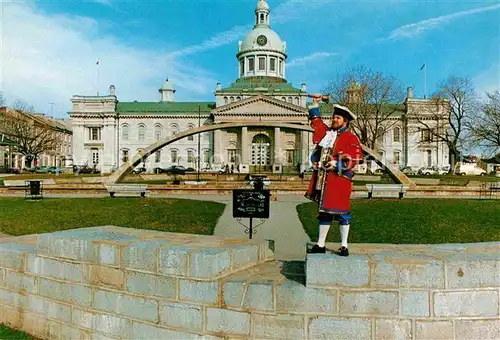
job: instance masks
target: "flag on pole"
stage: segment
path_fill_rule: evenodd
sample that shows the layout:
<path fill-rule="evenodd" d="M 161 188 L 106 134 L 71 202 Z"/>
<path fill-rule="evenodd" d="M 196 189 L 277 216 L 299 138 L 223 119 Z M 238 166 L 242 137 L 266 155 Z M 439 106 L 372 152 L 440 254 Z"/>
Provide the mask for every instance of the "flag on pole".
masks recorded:
<path fill-rule="evenodd" d="M 426 65 L 426 63 L 425 63 L 421 66 L 420 70 L 422 70 Z"/>

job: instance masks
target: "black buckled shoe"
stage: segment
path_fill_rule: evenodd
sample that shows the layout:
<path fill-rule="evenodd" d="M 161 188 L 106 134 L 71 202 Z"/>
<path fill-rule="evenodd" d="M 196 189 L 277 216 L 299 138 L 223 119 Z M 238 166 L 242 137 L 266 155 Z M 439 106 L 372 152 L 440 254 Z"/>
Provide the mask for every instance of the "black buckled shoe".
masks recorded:
<path fill-rule="evenodd" d="M 345 257 L 349 256 L 349 253 L 348 248 L 344 247 L 340 247 L 342 248 L 339 248 L 340 256 L 347 256 Z"/>
<path fill-rule="evenodd" d="M 319 247 L 319 245 L 315 244 L 317 245 L 315 245 L 307 252 L 310 253 L 314 253 L 312 254 L 319 253 L 326 253 L 326 247 Z"/>

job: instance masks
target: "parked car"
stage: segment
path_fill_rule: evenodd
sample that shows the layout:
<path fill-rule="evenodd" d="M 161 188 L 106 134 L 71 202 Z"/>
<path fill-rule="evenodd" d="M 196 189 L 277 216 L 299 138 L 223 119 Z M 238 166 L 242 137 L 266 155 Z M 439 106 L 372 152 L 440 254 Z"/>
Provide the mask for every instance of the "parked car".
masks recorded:
<path fill-rule="evenodd" d="M 4 166 L 0 166 L 0 173 L 6 173 L 19 174 L 20 172 L 20 170 L 16 168 L 12 168 Z"/>
<path fill-rule="evenodd" d="M 63 170 L 59 167 L 53 166 L 51 166 L 47 168 L 47 172 L 50 174 L 62 174 L 63 172 Z"/>
<path fill-rule="evenodd" d="M 449 167 L 444 167 L 440 168 L 437 166 L 433 166 L 431 167 L 424 167 L 420 169 L 419 168 L 418 174 L 421 175 L 444 175 L 448 173 L 449 171 Z"/>
<path fill-rule="evenodd" d="M 154 169 L 154 173 L 158 173 L 157 174 L 161 173 L 165 173 L 169 175 L 174 174 L 184 174 L 189 170 L 183 166 L 179 165 L 174 165 L 167 168 L 162 168 L 158 167 Z"/>
<path fill-rule="evenodd" d="M 482 175 L 482 176 L 486 175 L 486 170 L 485 170 L 481 168 L 475 163 L 468 163 L 458 162 L 455 167 L 455 174 L 460 175 Z"/>
<path fill-rule="evenodd" d="M 133 174 L 140 174 L 147 171 L 145 167 L 138 167 L 134 169 L 130 172 Z"/>
<path fill-rule="evenodd" d="M 406 166 L 401 169 L 402 172 L 407 175 L 417 175 L 422 167 L 418 166 Z"/>

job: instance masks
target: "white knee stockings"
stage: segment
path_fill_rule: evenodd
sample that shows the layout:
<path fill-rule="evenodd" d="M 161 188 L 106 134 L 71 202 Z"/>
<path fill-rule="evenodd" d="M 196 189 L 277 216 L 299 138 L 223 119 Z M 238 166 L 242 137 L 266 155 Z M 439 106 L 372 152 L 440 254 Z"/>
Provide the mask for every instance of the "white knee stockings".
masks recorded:
<path fill-rule="evenodd" d="M 341 246 L 346 248 L 348 247 L 347 245 L 349 230 L 350 225 L 340 225 L 341 241 Z"/>
<path fill-rule="evenodd" d="M 330 222 L 323 222 L 319 224 L 319 238 L 317 244 L 320 247 L 325 247 L 326 238 L 330 227 Z M 341 246 L 348 248 L 348 242 L 347 244 L 350 225 L 340 225 L 341 242 Z"/>

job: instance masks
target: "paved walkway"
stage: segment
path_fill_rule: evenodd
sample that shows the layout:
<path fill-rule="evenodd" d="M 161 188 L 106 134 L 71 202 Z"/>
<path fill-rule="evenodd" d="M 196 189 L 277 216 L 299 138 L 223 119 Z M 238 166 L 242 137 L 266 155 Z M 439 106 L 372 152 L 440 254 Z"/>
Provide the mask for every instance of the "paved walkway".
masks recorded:
<path fill-rule="evenodd" d="M 311 240 L 305 232 L 299 219 L 296 210 L 297 205 L 309 201 L 302 196 L 294 195 L 283 195 L 278 197 L 278 201 L 270 201 L 270 217 L 266 220 L 254 219 L 253 224 L 254 227 L 262 223 L 253 235 L 253 239 L 258 240 L 267 239 L 271 239 L 275 241 L 275 255 L 278 260 L 304 260 L 306 253 L 306 244 Z M 231 238 L 243 238 L 248 239 L 249 235 L 244 231 L 249 225 L 249 218 L 239 221 L 245 225 L 244 227 L 236 219 L 232 217 L 232 196 L 218 195 L 171 195 L 170 197 L 215 201 L 226 204 L 225 210 L 219 220 L 214 231 L 214 235 Z"/>

